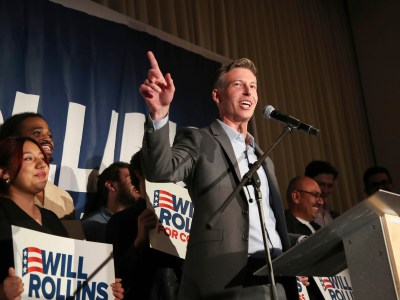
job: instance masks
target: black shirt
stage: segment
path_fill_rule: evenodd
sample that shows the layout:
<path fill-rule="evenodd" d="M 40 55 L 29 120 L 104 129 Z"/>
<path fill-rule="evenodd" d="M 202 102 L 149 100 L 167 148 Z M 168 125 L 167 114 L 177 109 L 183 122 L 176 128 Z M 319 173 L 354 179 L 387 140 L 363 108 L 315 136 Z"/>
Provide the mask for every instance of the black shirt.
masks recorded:
<path fill-rule="evenodd" d="M 38 223 L 9 198 L 0 197 L 0 251 L 2 258 L 0 261 L 0 282 L 3 282 L 8 275 L 8 271 L 9 267 L 14 267 L 14 261 L 11 225 L 17 226 L 45 233 L 52 234 L 64 237 L 68 237 L 68 233 L 57 216 L 52 211 L 39 207 L 42 218 L 42 225 Z"/>
<path fill-rule="evenodd" d="M 179 258 L 153 249 L 148 245 L 141 251 L 134 249 L 134 241 L 138 233 L 138 217 L 143 212 L 146 207 L 146 200 L 141 199 L 133 205 L 113 215 L 107 225 L 106 241 L 113 244 L 114 254 L 115 273 L 117 278 L 122 278 L 122 284 L 125 290 L 124 299 L 152 299 L 151 291 L 157 283 L 160 272 L 168 271 L 161 276 L 169 276 L 167 272 L 173 272 L 179 281 L 183 260 Z M 166 282 L 164 277 L 161 281 Z M 165 291 L 160 292 L 165 295 Z"/>

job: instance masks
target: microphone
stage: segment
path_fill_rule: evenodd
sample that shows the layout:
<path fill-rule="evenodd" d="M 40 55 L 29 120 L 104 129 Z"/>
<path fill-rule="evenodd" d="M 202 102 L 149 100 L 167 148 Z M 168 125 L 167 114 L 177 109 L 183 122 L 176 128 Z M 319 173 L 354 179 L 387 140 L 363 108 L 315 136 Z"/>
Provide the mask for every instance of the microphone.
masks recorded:
<path fill-rule="evenodd" d="M 263 116 L 268 119 L 272 118 L 281 122 L 285 123 L 291 127 L 307 133 L 311 135 L 318 135 L 320 130 L 315 128 L 312 126 L 303 122 L 296 118 L 289 115 L 286 115 L 276 110 L 272 105 L 269 105 L 264 107 L 263 112 Z"/>

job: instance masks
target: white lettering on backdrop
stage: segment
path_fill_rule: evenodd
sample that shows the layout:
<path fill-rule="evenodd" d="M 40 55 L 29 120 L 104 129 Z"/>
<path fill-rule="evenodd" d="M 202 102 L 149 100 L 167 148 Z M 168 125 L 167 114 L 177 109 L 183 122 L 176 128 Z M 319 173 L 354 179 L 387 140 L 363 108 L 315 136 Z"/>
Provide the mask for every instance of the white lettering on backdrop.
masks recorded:
<path fill-rule="evenodd" d="M 69 102 L 66 130 L 64 140 L 58 186 L 63 189 L 75 192 L 87 192 L 89 174 L 94 170 L 92 169 L 83 169 L 78 167 L 81 148 L 84 125 L 84 119 L 87 108 L 83 105 L 72 102 Z M 119 161 L 129 162 L 132 155 L 140 149 L 142 144 L 145 115 L 141 113 L 125 113 Z M 106 167 L 114 161 L 114 157 L 116 141 L 117 125 L 119 114 L 112 110 L 108 135 L 101 161 L 100 172 Z M 40 99 L 40 95 L 25 94 L 17 91 L 14 103 L 12 114 L 30 111 L 31 112 L 37 112 Z M 170 121 L 170 142 L 172 144 L 176 131 L 176 124 Z M 50 164 L 50 170 L 49 180 L 53 182 L 58 165 Z M 0 112 L 0 124 L 2 124 L 7 117 Z M 49 124 L 50 129 L 53 124 Z M 98 132 L 97 134 L 107 134 Z M 56 145 L 56 147 L 61 147 L 61 145 Z"/>

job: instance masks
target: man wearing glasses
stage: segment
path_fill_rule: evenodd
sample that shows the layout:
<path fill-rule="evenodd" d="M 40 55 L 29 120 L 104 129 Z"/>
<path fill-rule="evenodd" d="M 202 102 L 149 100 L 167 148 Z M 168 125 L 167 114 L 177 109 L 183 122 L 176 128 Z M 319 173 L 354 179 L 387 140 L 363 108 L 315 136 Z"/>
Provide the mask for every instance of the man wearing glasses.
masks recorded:
<path fill-rule="evenodd" d="M 288 186 L 287 193 L 287 197 L 289 208 L 285 212 L 286 224 L 289 233 L 299 234 L 308 236 L 312 234 L 321 227 L 314 221 L 317 216 L 319 208 L 323 205 L 323 200 L 320 187 L 316 181 L 309 177 L 301 176 L 292 179 Z M 318 287 L 313 279 L 309 280 L 310 285 L 307 286 L 307 292 L 310 300 L 317 300 L 324 299 Z"/>
<path fill-rule="evenodd" d="M 306 166 L 304 175 L 309 177 L 315 180 L 318 184 L 321 190 L 322 196 L 324 203 L 320 208 L 315 221 L 317 223 L 322 227 L 327 225 L 341 214 L 331 209 L 330 200 L 328 200 L 333 192 L 336 180 L 338 176 L 338 172 L 334 166 L 327 161 L 313 160 Z"/>
<path fill-rule="evenodd" d="M 310 178 L 305 176 L 303 177 L 296 177 L 289 183 L 287 191 L 287 197 L 289 208 L 285 211 L 286 223 L 289 234 L 290 233 L 302 234 L 307 236 L 313 233 L 321 227 L 318 224 L 314 222 L 319 209 L 323 204 L 323 200 L 321 194 L 321 190 L 317 182 Z"/>

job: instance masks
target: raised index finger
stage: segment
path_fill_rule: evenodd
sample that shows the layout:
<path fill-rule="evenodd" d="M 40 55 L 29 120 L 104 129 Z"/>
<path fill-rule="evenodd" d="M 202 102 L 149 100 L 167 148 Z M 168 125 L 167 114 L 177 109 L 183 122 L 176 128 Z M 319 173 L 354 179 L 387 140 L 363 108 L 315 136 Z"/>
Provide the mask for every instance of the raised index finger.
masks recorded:
<path fill-rule="evenodd" d="M 158 63 L 152 51 L 148 51 L 147 54 L 150 64 L 150 65 L 152 69 L 156 69 L 160 70 L 159 69 Z"/>

